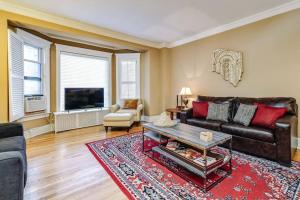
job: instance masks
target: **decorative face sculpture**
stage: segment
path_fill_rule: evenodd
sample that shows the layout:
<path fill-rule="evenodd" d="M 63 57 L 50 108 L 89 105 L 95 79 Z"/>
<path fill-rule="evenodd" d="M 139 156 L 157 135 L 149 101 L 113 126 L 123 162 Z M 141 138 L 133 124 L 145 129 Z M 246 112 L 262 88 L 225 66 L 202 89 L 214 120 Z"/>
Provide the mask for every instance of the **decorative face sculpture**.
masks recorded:
<path fill-rule="evenodd" d="M 241 79 L 242 79 L 243 70 L 242 61 L 242 53 L 240 52 L 222 49 L 218 49 L 213 52 L 212 63 L 212 71 L 218 73 L 227 81 L 229 81 L 232 85 L 236 87 Z"/>

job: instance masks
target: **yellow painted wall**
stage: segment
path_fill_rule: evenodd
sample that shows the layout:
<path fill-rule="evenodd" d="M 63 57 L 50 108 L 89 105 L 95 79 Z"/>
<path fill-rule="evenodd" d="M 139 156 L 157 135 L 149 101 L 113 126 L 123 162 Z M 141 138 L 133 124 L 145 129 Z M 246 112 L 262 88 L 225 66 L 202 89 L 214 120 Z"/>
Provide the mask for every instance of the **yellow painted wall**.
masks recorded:
<path fill-rule="evenodd" d="M 300 9 L 267 19 L 248 25 L 187 44 L 170 49 L 170 57 L 169 64 L 171 67 L 171 99 L 166 94 L 163 98 L 169 98 L 168 106 L 174 106 L 176 103 L 175 95 L 179 93 L 181 87 L 185 86 L 189 86 L 194 94 L 218 96 L 234 96 L 257 97 L 274 97 L 278 96 L 293 97 L 300 103 L 300 40 Z M 229 82 L 224 81 L 220 75 L 211 71 L 212 60 L 211 57 L 213 51 L 220 48 L 236 50 L 243 52 L 243 59 L 244 73 L 241 81 L 237 87 L 233 87 Z"/>
<path fill-rule="evenodd" d="M 20 23 L 24 25 L 36 26 L 37 27 L 49 29 L 53 31 L 57 31 L 85 37 L 93 38 L 115 43 L 119 45 L 125 45 L 129 48 L 139 49 L 145 51 L 148 59 L 141 59 L 147 63 L 141 63 L 142 67 L 146 67 L 148 70 L 141 70 L 143 74 L 141 74 L 143 89 L 152 88 L 148 95 L 142 97 L 146 105 L 145 110 L 152 110 L 147 113 L 150 114 L 155 114 L 160 112 L 160 107 L 159 103 L 160 99 L 160 94 L 154 94 L 160 89 L 157 87 L 158 81 L 153 81 L 151 77 L 159 77 L 159 50 L 157 49 L 137 44 L 118 39 L 113 38 L 69 27 L 60 25 L 45 21 L 8 12 L 4 11 L 0 11 L 0 46 L 1 44 L 0 53 L 0 94 L 1 98 L 0 105 L 0 122 L 8 122 L 8 87 L 7 42 L 7 28 L 8 20 Z M 50 74 L 51 102 L 51 110 L 53 113 L 56 109 L 56 50 L 54 45 L 52 45 L 50 51 L 51 56 L 50 63 Z M 115 101 L 116 91 L 115 89 L 116 83 L 115 75 L 116 71 L 115 66 L 115 57 L 113 57 L 112 62 L 113 65 L 112 70 L 113 73 L 112 77 L 113 95 L 113 104 Z M 143 94 L 146 92 L 142 91 L 140 92 Z M 151 105 L 151 109 L 147 107 Z M 151 86 L 147 84 L 153 84 Z M 146 56 L 142 55 L 143 58 Z"/>
<path fill-rule="evenodd" d="M 7 26 L 7 21 L 5 17 L 0 13 L 0 46 L 1 44 L 0 53 L 0 98 L 1 96 L 0 103 L 0 122 L 7 122 L 8 120 L 8 76 L 7 57 L 7 43 L 8 39 Z"/>

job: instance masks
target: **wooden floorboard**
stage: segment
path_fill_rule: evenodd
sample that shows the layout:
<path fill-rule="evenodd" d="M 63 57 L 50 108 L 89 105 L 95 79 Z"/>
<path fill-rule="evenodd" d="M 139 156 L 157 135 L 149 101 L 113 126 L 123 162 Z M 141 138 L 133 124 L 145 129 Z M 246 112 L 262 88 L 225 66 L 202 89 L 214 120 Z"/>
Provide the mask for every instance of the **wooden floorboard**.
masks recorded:
<path fill-rule="evenodd" d="M 120 200 L 127 199 L 118 187 L 89 151 L 85 145 L 86 143 L 94 141 L 129 134 L 123 130 L 112 131 L 106 134 L 102 127 L 97 126 L 89 128 L 81 129 L 59 133 L 58 134 L 50 133 L 32 138 L 27 141 L 28 169 L 28 178 L 27 185 L 25 189 L 25 200 L 53 199 L 54 200 L 83 200 Z M 132 127 L 131 133 L 140 131 L 142 127 Z M 300 161 L 300 151 L 297 151 L 294 160 Z"/>
<path fill-rule="evenodd" d="M 118 200 L 127 199 L 118 187 L 89 151 L 85 145 L 86 143 L 94 141 L 128 134 L 125 130 L 117 130 L 106 134 L 102 127 L 93 127 L 77 130 L 64 132 L 56 134 L 50 133 L 32 138 L 27 141 L 28 169 L 28 179 L 24 195 L 26 200 L 52 199 L 63 200 L 75 200 L 79 199 L 92 200 L 97 200 L 101 199 L 110 200 Z M 139 127 L 133 127 L 130 132 L 136 132 L 142 129 Z"/>

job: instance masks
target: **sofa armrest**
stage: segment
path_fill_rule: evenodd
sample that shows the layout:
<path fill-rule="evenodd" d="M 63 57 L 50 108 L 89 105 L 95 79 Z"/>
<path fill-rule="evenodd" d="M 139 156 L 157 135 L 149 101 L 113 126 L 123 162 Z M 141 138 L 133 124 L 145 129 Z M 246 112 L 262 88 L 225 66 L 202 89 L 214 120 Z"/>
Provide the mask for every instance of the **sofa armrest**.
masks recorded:
<path fill-rule="evenodd" d="M 23 199 L 24 187 L 24 165 L 21 153 L 16 151 L 12 151 L 8 152 L 4 152 L 0 153 L 0 189 L 0 199 L 12 199 L 21 200 Z"/>
<path fill-rule="evenodd" d="M 112 105 L 110 108 L 110 112 L 114 113 L 115 112 L 119 110 L 120 109 L 120 105 L 116 104 Z"/>
<path fill-rule="evenodd" d="M 186 123 L 187 121 L 187 119 L 192 118 L 193 109 L 191 108 L 188 109 L 180 112 L 180 122 L 182 123 Z"/>
<path fill-rule="evenodd" d="M 280 162 L 286 163 L 290 163 L 293 156 L 296 150 L 297 146 L 297 132 L 298 120 L 296 116 L 294 115 L 285 115 L 285 116 L 277 120 L 275 126 L 275 140 L 277 144 L 277 160 Z"/>
<path fill-rule="evenodd" d="M 12 137 L 17 136 L 22 136 L 24 135 L 23 131 L 23 127 L 22 124 L 18 123 L 3 123 L 1 124 L 0 125 L 0 138 Z"/>

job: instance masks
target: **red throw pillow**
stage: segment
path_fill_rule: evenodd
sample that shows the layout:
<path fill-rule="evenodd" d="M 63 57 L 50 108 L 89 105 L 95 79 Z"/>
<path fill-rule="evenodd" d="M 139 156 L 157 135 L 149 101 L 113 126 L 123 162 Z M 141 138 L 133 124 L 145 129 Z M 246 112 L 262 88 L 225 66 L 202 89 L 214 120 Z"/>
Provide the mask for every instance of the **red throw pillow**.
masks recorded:
<path fill-rule="evenodd" d="M 253 119 L 252 120 L 251 124 L 253 125 L 260 126 L 268 128 L 273 129 L 275 128 L 275 124 L 276 120 L 283 116 L 284 116 L 287 111 L 287 108 L 280 108 L 264 105 L 266 104 L 257 104 L 257 110 Z"/>
<path fill-rule="evenodd" d="M 199 117 L 206 118 L 208 113 L 208 102 L 198 102 L 194 101 L 192 102 L 193 110 L 193 117 Z"/>

